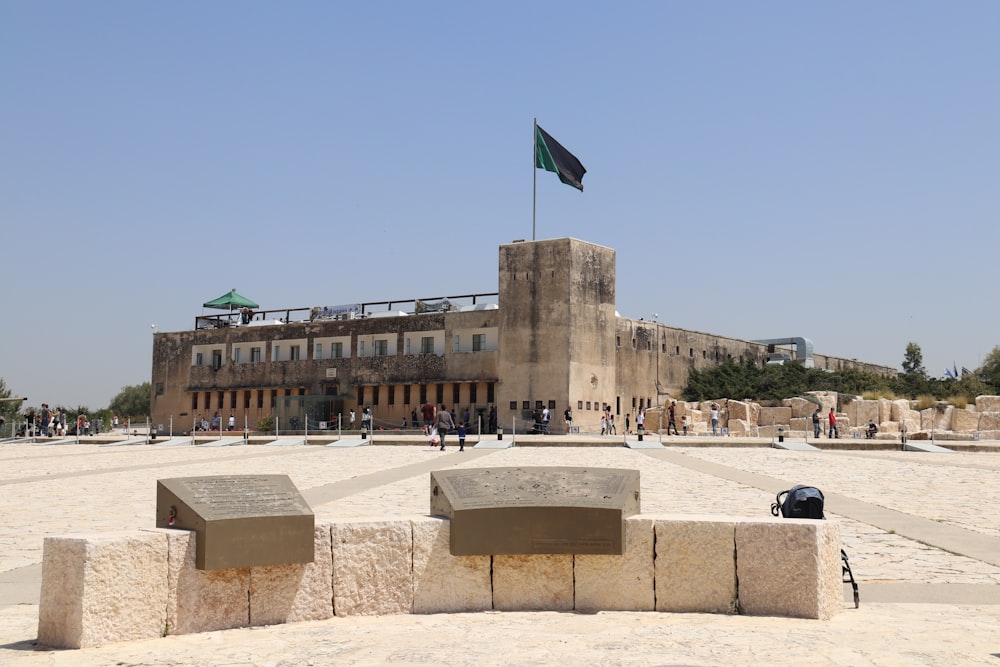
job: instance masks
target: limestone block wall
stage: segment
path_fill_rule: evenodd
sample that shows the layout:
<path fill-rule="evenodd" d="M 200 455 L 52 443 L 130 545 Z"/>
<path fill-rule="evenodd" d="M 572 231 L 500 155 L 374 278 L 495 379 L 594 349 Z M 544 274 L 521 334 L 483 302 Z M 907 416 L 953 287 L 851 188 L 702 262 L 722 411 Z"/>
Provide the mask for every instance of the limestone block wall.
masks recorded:
<path fill-rule="evenodd" d="M 357 615 L 468 612 L 491 610 L 678 611 L 771 615 L 829 620 L 844 604 L 840 562 L 840 530 L 837 521 L 824 521 L 673 515 L 636 515 L 626 520 L 624 555 L 515 555 L 451 556 L 449 520 L 435 517 L 358 520 L 316 524 L 314 563 L 206 571 L 195 569 L 194 533 L 164 529 L 45 538 L 37 641 L 43 646 L 77 648 L 178 634 Z M 781 567 L 775 567 L 775 553 L 781 553 Z"/>
<path fill-rule="evenodd" d="M 869 400 L 848 396 L 839 396 L 833 392 L 809 392 L 821 403 L 822 431 L 824 435 L 828 432 L 828 413 L 831 406 L 842 406 L 842 411 L 836 412 L 840 437 L 863 437 L 869 421 L 874 421 L 879 428 L 876 438 L 897 439 L 903 430 L 912 438 L 927 438 L 932 431 L 938 436 L 954 439 L 968 439 L 974 432 L 984 439 L 993 439 L 1000 428 L 1000 409 L 1000 397 L 978 396 L 974 404 L 960 408 L 941 402 L 923 410 L 912 409 L 914 402 L 904 399 L 889 400 L 884 398 Z M 709 413 L 712 402 L 718 404 L 720 427 L 728 429 L 729 436 L 772 437 L 780 427 L 785 435 L 801 437 L 812 432 L 812 415 L 818 406 L 816 402 L 798 397 L 782 400 L 782 407 L 770 407 L 747 401 L 739 401 L 723 398 L 702 402 L 677 402 L 678 421 L 682 415 L 688 416 L 689 434 L 702 435 L 711 432 Z M 656 421 L 647 419 L 647 428 L 655 431 Z"/>

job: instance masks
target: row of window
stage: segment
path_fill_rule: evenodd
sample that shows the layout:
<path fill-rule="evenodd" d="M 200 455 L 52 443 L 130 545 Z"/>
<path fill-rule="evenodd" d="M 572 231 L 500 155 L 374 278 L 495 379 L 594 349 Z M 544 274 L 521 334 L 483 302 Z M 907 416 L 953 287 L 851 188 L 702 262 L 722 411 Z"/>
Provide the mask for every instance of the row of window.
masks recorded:
<path fill-rule="evenodd" d="M 315 360 L 345 358 L 344 342 L 332 342 L 326 343 L 318 342 L 313 345 L 313 356 Z M 303 359 L 302 353 L 303 345 L 291 343 L 284 347 L 280 344 L 272 345 L 271 361 L 297 361 Z M 258 363 L 262 361 L 262 346 L 243 347 L 233 346 L 233 363 Z M 404 340 L 404 354 L 435 354 L 435 336 L 420 337 L 418 353 L 413 351 L 410 337 Z M 377 339 L 371 341 L 373 356 L 390 356 L 389 338 Z M 472 352 L 487 351 L 487 337 L 485 333 L 471 334 Z M 223 362 L 223 350 L 214 348 L 210 351 L 212 367 L 219 368 Z M 201 366 L 206 364 L 206 353 L 202 351 L 194 351 L 193 365 Z M 358 339 L 358 357 L 369 356 L 366 346 L 366 341 Z M 461 335 L 453 335 L 453 352 L 461 352 Z"/>

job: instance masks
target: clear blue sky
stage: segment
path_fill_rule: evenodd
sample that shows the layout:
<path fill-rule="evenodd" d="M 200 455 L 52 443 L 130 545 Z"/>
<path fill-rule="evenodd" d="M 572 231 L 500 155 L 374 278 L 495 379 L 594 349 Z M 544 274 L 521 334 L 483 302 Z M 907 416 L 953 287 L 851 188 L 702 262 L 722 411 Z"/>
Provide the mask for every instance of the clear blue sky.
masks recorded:
<path fill-rule="evenodd" d="M 104 407 L 122 387 L 150 380 L 152 322 L 163 332 L 190 329 L 204 302 L 234 288 L 267 308 L 303 307 L 497 290 L 498 245 L 532 235 L 532 118 L 588 167 L 583 194 L 539 171 L 537 238 L 574 237 L 617 249 L 617 307 L 621 315 L 740 338 L 809 337 L 817 352 L 899 366 L 908 341 L 920 344 L 928 372 L 939 376 L 947 365 L 974 367 L 1000 342 L 997 259 L 1000 236 L 1000 3 L 994 2 L 514 2 L 69 2 L 0 0 L 0 209 L 2 256 L 0 378 L 30 402 Z"/>

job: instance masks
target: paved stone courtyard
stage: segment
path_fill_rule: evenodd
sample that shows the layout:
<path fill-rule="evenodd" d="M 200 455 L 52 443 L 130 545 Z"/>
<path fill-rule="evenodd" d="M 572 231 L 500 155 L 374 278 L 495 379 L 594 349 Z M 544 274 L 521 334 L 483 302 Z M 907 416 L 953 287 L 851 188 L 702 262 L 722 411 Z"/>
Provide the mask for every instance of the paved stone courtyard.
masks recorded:
<path fill-rule="evenodd" d="M 0 444 L 0 665 L 402 665 L 443 664 L 547 665 L 552 663 L 622 665 L 808 664 L 813 665 L 1000 665 L 1000 451 L 935 454 L 893 451 L 787 451 L 761 447 L 712 447 L 700 442 L 649 450 L 612 446 L 564 446 L 552 435 L 543 446 L 436 451 L 421 443 L 352 447 L 243 445 L 228 446 Z M 843 611 L 831 621 L 694 614 L 511 612 L 337 618 L 327 621 L 180 636 L 73 651 L 49 651 L 35 646 L 42 542 L 44 536 L 153 527 L 156 479 L 194 475 L 276 473 L 289 475 L 321 519 L 427 515 L 430 470 L 449 467 L 518 466 L 599 466 L 640 469 L 643 512 L 767 517 L 776 493 L 798 483 L 817 485 L 827 494 L 827 518 L 842 521 L 843 541 L 862 592 L 859 610 L 846 596 Z M 774 553 L 774 568 L 781 568 L 781 553 Z"/>

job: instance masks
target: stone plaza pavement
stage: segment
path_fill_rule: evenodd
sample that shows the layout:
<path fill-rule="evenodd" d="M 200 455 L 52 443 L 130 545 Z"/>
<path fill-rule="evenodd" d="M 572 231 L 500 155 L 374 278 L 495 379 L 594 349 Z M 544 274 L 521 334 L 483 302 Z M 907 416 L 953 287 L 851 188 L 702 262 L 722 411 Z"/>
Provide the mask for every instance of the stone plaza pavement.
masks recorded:
<path fill-rule="evenodd" d="M 562 446 L 558 436 L 549 436 L 542 447 L 524 437 L 510 449 L 433 450 L 417 439 L 407 444 L 352 447 L 249 445 L 225 447 L 190 445 L 0 444 L 0 665 L 258 665 L 609 665 L 1000 665 L 1000 442 L 980 452 L 932 453 L 889 451 L 783 451 L 764 446 L 722 447 L 682 437 L 663 449 L 629 449 L 605 440 L 602 446 Z M 567 613 L 563 612 L 503 612 L 335 618 L 325 621 L 194 634 L 75 650 L 50 650 L 35 645 L 43 537 L 153 527 L 157 478 L 221 474 L 287 474 L 311 504 L 318 520 L 426 515 L 429 509 L 429 471 L 451 467 L 514 466 L 600 466 L 640 470 L 643 513 L 767 516 L 776 493 L 798 483 L 816 485 L 827 494 L 827 518 L 842 521 L 843 543 L 860 586 L 861 606 L 857 610 L 846 594 L 843 611 L 830 621 L 760 617 L 644 612 Z M 782 553 L 773 554 L 773 568 L 782 568 Z"/>

